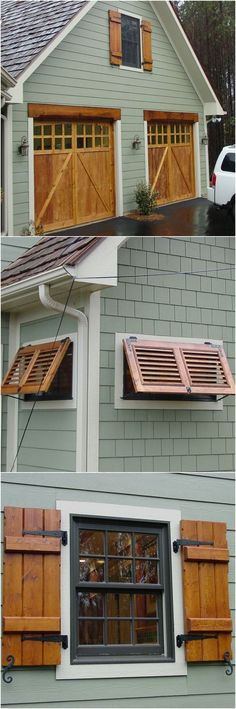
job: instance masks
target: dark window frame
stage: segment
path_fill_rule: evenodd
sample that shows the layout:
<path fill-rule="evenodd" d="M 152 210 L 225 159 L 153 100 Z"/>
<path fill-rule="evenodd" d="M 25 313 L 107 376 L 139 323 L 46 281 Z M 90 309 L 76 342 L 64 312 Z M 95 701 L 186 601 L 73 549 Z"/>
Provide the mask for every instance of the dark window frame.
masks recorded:
<path fill-rule="evenodd" d="M 168 522 L 153 521 L 127 520 L 116 518 L 109 519 L 96 517 L 90 518 L 71 514 L 71 664 L 101 663 L 166 662 L 175 662 L 172 581 L 171 558 L 170 526 Z M 133 595 L 137 593 L 147 593 L 157 595 L 159 632 L 160 633 L 159 644 L 121 645 L 83 645 L 79 646 L 77 642 L 77 594 L 79 590 L 84 592 L 94 590 L 103 594 L 119 592 Z M 87 529 L 107 531 L 124 531 L 134 533 L 156 533 L 159 538 L 159 550 L 160 582 L 156 584 L 107 582 L 81 582 L 79 578 L 79 533 L 80 529 Z M 164 639 L 164 625 L 166 629 L 166 636 Z M 75 564 L 75 559 L 78 559 L 78 565 Z M 132 615 L 132 623 L 136 616 Z M 107 622 L 108 615 L 104 613 Z M 132 564 L 135 559 L 132 555 Z M 92 615 L 91 620 L 95 619 Z"/>
<path fill-rule="evenodd" d="M 121 33 L 122 55 L 122 61 L 121 66 L 126 67 L 130 69 L 142 70 L 142 49 L 141 26 L 141 18 L 130 15 L 124 12 L 125 13 L 121 13 Z M 127 57 L 127 52 L 128 42 L 124 39 L 125 26 L 126 22 L 128 25 L 128 22 L 136 24 L 136 42 L 131 43 L 136 47 L 136 61 L 128 60 Z"/>

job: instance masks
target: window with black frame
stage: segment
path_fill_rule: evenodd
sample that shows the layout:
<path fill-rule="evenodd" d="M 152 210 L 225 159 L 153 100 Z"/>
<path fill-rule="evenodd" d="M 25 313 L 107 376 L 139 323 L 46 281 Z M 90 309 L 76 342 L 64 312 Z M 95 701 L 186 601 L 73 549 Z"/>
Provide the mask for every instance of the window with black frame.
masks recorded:
<path fill-rule="evenodd" d="M 140 30 L 140 19 L 127 15 L 123 14 L 121 16 L 121 28 L 122 50 L 122 65 L 133 68 L 141 68 L 141 53 Z"/>
<path fill-rule="evenodd" d="M 165 523 L 136 523 L 120 520 L 96 520 L 72 517 L 72 546 L 71 550 L 72 588 L 71 659 L 72 663 L 95 661 L 102 662 L 152 660 L 167 661 L 174 660 L 173 633 L 173 618 L 171 592 L 171 578 L 169 525 Z"/>

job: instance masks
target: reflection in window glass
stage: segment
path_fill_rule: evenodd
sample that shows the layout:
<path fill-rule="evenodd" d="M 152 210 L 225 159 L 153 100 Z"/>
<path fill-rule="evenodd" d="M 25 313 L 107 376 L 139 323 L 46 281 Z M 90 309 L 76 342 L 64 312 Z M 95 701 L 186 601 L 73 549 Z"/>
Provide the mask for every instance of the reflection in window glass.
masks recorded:
<path fill-rule="evenodd" d="M 104 582 L 104 559 L 86 558 L 88 559 L 80 559 L 80 580 L 84 582 Z"/>
<path fill-rule="evenodd" d="M 131 548 L 131 535 L 126 532 L 108 532 L 108 554 L 114 556 L 131 556 L 132 551 Z"/>
<path fill-rule="evenodd" d="M 158 642 L 157 631 L 157 623 L 153 621 L 145 620 L 136 620 L 134 626 L 135 633 L 134 642 L 137 644 L 155 644 Z"/>
<path fill-rule="evenodd" d="M 140 561 L 136 561 L 136 583 L 147 583 L 151 584 L 154 583 L 158 583 L 157 568 L 157 561 L 147 560 L 143 561 L 139 560 Z"/>
<path fill-rule="evenodd" d="M 130 621 L 126 620 L 127 621 L 108 620 L 108 645 L 122 645 L 131 643 L 131 625 Z"/>
<path fill-rule="evenodd" d="M 78 625 L 79 625 L 78 633 L 79 637 L 79 644 L 83 646 L 84 645 L 103 645 L 104 639 L 104 622 L 101 620 L 97 620 L 94 619 L 90 620 L 80 620 Z"/>
<path fill-rule="evenodd" d="M 115 559 L 108 559 L 108 581 L 110 581 L 122 583 L 126 583 L 132 581 L 132 568 L 131 561 L 124 559 L 117 560 Z"/>
<path fill-rule="evenodd" d="M 104 532 L 100 531 L 90 530 L 84 530 L 80 532 L 79 538 L 80 544 L 80 554 L 87 554 L 104 555 Z"/>
<path fill-rule="evenodd" d="M 78 592 L 78 613 L 80 617 L 98 617 L 104 615 L 104 597 L 101 593 L 91 592 Z"/>
<path fill-rule="evenodd" d="M 157 617 L 157 598 L 156 594 L 142 593 L 134 594 L 134 615 L 139 618 L 140 617 L 146 618 L 147 617 Z"/>
<path fill-rule="evenodd" d="M 130 608 L 131 598 L 130 594 L 122 593 L 107 593 L 107 613 L 109 617 L 124 617 L 122 616 L 129 617 L 130 615 Z"/>
<path fill-rule="evenodd" d="M 136 68 L 141 68 L 141 59 L 140 36 L 140 23 L 139 19 L 126 15 L 121 14 L 121 25 L 122 47 L 122 62 L 124 66 L 128 66 Z"/>
<path fill-rule="evenodd" d="M 143 534 L 139 534 L 135 536 L 135 552 L 136 556 L 145 557 L 157 557 L 158 551 L 157 544 L 158 540 L 156 535 Z"/>

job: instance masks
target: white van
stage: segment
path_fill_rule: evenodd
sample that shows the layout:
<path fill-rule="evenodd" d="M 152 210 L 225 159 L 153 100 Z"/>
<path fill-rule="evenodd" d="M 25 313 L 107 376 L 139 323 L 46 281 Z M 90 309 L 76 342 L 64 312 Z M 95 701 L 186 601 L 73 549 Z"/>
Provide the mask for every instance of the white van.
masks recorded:
<path fill-rule="evenodd" d="M 208 188 L 207 193 L 208 200 L 218 205 L 226 205 L 234 211 L 235 201 L 235 154 L 236 150 L 235 145 L 231 146 L 227 146 L 223 148 L 216 162 L 211 181 L 211 186 Z"/>

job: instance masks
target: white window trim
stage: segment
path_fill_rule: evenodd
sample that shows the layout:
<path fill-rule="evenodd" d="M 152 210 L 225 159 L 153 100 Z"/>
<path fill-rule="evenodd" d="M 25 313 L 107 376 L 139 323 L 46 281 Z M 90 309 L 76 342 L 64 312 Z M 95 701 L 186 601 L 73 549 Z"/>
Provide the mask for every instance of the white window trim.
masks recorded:
<path fill-rule="evenodd" d="M 150 663 L 146 662 L 107 664 L 96 664 L 70 665 L 70 602 L 70 581 L 71 577 L 70 564 L 70 515 L 85 515 L 91 517 L 97 517 L 118 518 L 128 520 L 141 520 L 170 523 L 171 545 L 174 540 L 179 537 L 180 531 L 181 511 L 173 509 L 162 509 L 154 507 L 143 507 L 76 501 L 66 501 L 58 500 L 55 508 L 61 511 L 61 528 L 68 531 L 68 546 L 62 547 L 61 554 L 61 633 L 68 635 L 68 650 L 61 650 L 61 664 L 56 669 L 56 679 L 84 679 L 134 677 L 144 677 L 178 676 L 187 674 L 187 666 L 183 648 L 175 648 L 175 661 L 163 663 L 154 662 Z M 173 596 L 174 636 L 184 633 L 184 620 L 182 586 L 181 554 L 171 553 Z"/>
<path fill-rule="evenodd" d="M 117 11 L 122 15 L 124 15 L 132 17 L 139 20 L 140 24 L 140 56 L 141 66 L 140 68 L 136 67 L 130 67 L 122 64 L 118 67 L 122 70 L 132 71 L 135 72 L 142 73 L 144 72 L 143 65 L 143 55 L 142 34 L 142 20 L 143 20 L 142 16 L 129 12 L 124 11 L 120 9 Z"/>
<path fill-rule="evenodd" d="M 56 410 L 67 409 L 75 409 L 77 405 L 77 373 L 78 341 L 78 337 L 77 333 L 68 333 L 62 337 L 58 336 L 57 341 L 67 338 L 68 336 L 73 343 L 73 353 L 72 376 L 72 399 L 65 400 L 41 401 L 37 401 L 37 410 L 46 410 L 51 409 Z M 55 340 L 55 336 L 54 338 L 47 338 L 24 342 L 21 346 L 25 347 L 29 345 L 34 345 L 52 342 L 52 344 Z M 25 401 L 24 399 L 20 399 L 20 410 L 28 410 L 32 408 L 32 401 Z"/>
<path fill-rule="evenodd" d="M 204 344 L 207 339 L 173 337 L 165 336 L 142 335 L 135 333 L 116 333 L 115 342 L 115 396 L 114 403 L 115 409 L 167 409 L 178 410 L 182 409 L 189 410 L 214 410 L 216 411 L 223 410 L 223 400 L 215 401 L 181 401 L 171 400 L 167 401 L 135 400 L 129 400 L 123 399 L 123 340 L 131 336 L 136 337 L 141 340 L 151 340 L 159 342 L 163 341 L 173 343 L 178 342 L 196 344 Z M 214 340 L 214 344 L 223 346 L 223 342 L 219 340 Z"/>

